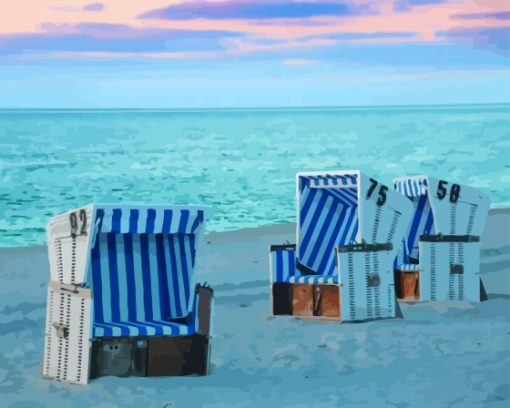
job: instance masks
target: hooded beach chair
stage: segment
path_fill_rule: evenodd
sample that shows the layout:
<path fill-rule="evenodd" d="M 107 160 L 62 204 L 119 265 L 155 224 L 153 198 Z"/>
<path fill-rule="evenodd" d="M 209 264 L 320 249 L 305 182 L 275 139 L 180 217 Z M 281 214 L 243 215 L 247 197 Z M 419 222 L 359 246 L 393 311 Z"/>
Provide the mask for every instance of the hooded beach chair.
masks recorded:
<path fill-rule="evenodd" d="M 463 300 L 480 301 L 487 298 L 479 275 L 480 261 L 480 239 L 488 214 L 490 203 L 488 196 L 475 188 L 425 176 L 395 178 L 394 182 L 395 190 L 408 198 L 413 205 L 414 211 L 411 223 L 400 248 L 395 263 L 398 298 L 410 300 Z"/>
<path fill-rule="evenodd" d="M 105 375 L 130 376 L 144 376 L 206 374 L 208 370 L 212 290 L 203 286 L 192 287 L 197 247 L 204 228 L 205 209 L 196 207 L 93 204 L 51 218 L 47 228 L 47 236 L 51 275 L 48 291 L 44 352 L 42 366 L 43 377 L 87 385 L 89 379 Z"/>
<path fill-rule="evenodd" d="M 272 311 L 276 315 L 289 315 L 338 319 L 345 321 L 355 321 L 396 316 L 398 307 L 394 287 L 393 261 L 396 255 L 397 246 L 401 241 L 410 221 L 412 206 L 406 199 L 386 186 L 358 171 L 329 171 L 297 174 L 296 184 L 297 202 L 297 245 L 274 245 L 270 247 Z"/>

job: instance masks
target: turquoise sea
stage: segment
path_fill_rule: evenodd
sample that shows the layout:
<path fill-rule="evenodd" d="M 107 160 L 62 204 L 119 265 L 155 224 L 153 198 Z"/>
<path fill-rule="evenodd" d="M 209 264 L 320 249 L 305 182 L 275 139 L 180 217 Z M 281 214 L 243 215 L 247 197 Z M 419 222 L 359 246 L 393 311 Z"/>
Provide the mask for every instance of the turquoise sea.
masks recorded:
<path fill-rule="evenodd" d="M 490 195 L 493 207 L 510 207 L 510 105 L 464 105 L 460 106 L 418 107 L 202 110 L 0 110 L 0 246 L 21 246 L 45 243 L 45 223 L 49 217 L 70 208 L 93 202 L 113 202 L 124 201 L 149 203 L 204 204 L 214 207 L 215 214 L 208 224 L 208 230 L 227 230 L 293 221 L 295 217 L 295 173 L 299 171 L 327 169 L 361 169 L 389 184 L 394 176 L 425 174 L 456 180 L 481 188 Z"/>

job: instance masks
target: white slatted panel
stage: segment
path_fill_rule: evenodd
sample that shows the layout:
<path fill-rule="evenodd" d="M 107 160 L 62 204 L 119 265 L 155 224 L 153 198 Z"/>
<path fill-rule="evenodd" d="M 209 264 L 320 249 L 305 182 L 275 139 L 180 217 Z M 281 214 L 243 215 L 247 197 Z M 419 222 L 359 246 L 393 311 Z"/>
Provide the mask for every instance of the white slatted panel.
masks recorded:
<path fill-rule="evenodd" d="M 45 336 L 45 343 L 43 359 L 43 377 L 79 384 L 87 384 L 89 377 L 89 345 L 91 314 L 91 289 L 79 288 L 76 293 L 71 292 L 72 289 L 51 281 L 48 290 L 48 297 Z"/>
<path fill-rule="evenodd" d="M 459 242 L 426 242 L 420 241 L 420 299 L 426 301 L 467 300 L 476 302 L 480 302 L 480 277 L 479 273 L 480 265 L 480 242 L 474 242 L 465 243 Z M 463 269 L 463 274 L 454 274 L 450 273 L 450 264 L 462 265 Z"/>
<path fill-rule="evenodd" d="M 364 252 L 342 252 L 337 254 L 341 280 L 341 321 L 358 321 L 382 318 L 396 317 L 396 299 L 394 287 L 393 263 L 393 251 Z M 374 278 L 379 280 L 379 285 L 369 285 Z"/>

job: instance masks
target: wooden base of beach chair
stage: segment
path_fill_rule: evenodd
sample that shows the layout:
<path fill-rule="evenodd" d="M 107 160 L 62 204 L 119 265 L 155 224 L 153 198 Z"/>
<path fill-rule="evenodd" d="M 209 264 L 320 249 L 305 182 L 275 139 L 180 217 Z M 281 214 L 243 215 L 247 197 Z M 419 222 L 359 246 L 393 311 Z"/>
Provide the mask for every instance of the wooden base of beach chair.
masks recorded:
<path fill-rule="evenodd" d="M 275 283 L 272 288 L 273 302 L 273 315 L 290 315 L 298 317 L 321 318 L 327 318 L 340 319 L 340 294 L 338 285 L 313 284 L 303 284 Z"/>
<path fill-rule="evenodd" d="M 95 378 L 109 375 L 122 377 L 131 376 L 170 376 L 193 375 L 207 375 L 209 366 L 210 344 L 208 337 L 196 334 L 191 336 L 168 336 L 104 338 L 94 339 L 92 343 L 91 378 Z"/>
<path fill-rule="evenodd" d="M 395 286 L 397 294 L 397 298 L 401 300 L 408 301 L 420 301 L 419 282 L 419 271 L 404 271 L 396 270 L 395 273 Z"/>

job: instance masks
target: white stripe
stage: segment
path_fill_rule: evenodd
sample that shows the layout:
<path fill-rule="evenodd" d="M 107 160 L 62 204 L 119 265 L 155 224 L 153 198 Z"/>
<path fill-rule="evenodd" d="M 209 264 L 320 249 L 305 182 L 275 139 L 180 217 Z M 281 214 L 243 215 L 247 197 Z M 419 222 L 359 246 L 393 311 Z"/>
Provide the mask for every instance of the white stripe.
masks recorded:
<path fill-rule="evenodd" d="M 124 209 L 122 210 L 121 211 L 121 221 L 120 223 L 121 233 L 127 233 L 129 232 L 130 212 L 129 210 Z"/>
<path fill-rule="evenodd" d="M 111 232 L 112 228 L 112 219 L 113 209 L 109 208 L 104 210 L 104 215 L 102 223 L 101 232 Z"/>
<path fill-rule="evenodd" d="M 139 216 L 137 226 L 137 232 L 140 233 L 145 233 L 147 232 L 147 228 L 148 208 L 144 208 L 139 210 Z"/>
<path fill-rule="evenodd" d="M 178 231 L 179 223 L 180 225 L 181 215 L 181 211 L 179 210 L 173 211 L 172 209 L 171 231 Z"/>
<path fill-rule="evenodd" d="M 160 232 L 162 231 L 163 225 L 164 215 L 164 211 L 162 210 L 158 211 L 156 211 L 156 216 L 154 222 L 154 231 L 159 233 Z"/>

